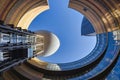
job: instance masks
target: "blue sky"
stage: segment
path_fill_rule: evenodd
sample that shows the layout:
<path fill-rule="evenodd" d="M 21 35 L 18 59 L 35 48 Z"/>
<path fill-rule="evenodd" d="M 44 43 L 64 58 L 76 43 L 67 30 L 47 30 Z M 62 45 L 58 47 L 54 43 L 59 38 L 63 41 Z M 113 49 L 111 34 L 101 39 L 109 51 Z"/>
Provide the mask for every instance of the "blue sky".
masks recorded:
<path fill-rule="evenodd" d="M 94 36 L 91 37 L 81 36 L 81 24 L 83 17 L 83 15 L 76 11 L 70 8 L 68 8 L 68 4 L 69 0 L 49 0 L 49 3 L 50 9 L 40 14 L 34 19 L 29 28 L 29 30 L 35 31 L 38 30 L 45 30 L 49 31 L 53 33 L 59 38 L 60 42 L 60 47 L 52 56 L 46 57 L 39 57 L 40 59 L 48 62 L 59 63 L 63 63 L 75 61 L 81 58 L 82 58 L 90 53 L 94 47 L 96 43 L 96 37 Z"/>

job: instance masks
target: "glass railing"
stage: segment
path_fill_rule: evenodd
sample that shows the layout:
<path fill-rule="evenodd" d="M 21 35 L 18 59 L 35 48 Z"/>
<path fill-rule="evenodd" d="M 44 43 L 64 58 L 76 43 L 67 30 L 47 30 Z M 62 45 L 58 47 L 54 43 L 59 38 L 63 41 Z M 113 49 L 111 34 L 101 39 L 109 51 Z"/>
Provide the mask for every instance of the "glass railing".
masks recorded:
<path fill-rule="evenodd" d="M 76 80 L 74 79 L 78 80 L 89 79 L 93 77 L 98 75 L 107 69 L 113 62 L 117 57 L 119 54 L 120 47 L 118 45 L 114 45 L 115 43 L 115 42 L 112 37 L 112 35 L 111 37 L 112 33 L 109 33 L 109 37 L 108 41 L 109 39 L 109 44 L 107 45 L 109 45 L 106 53 L 104 57 L 101 61 L 94 69 L 87 73 L 81 76 L 71 79 L 69 80 Z"/>
<path fill-rule="evenodd" d="M 116 64 L 112 71 L 110 73 L 106 78 L 106 80 L 120 80 L 120 57 L 119 55 L 119 59 L 118 59 Z"/>

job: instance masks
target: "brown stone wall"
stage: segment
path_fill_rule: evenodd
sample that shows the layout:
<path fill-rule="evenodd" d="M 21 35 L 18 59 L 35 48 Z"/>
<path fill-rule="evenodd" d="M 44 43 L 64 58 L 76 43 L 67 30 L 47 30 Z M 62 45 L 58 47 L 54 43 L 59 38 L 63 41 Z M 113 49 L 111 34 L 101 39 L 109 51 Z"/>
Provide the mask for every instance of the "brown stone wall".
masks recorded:
<path fill-rule="evenodd" d="M 120 1 L 118 0 L 70 0 L 70 2 L 69 7 L 74 9 L 80 12 L 88 18 L 94 27 L 94 28 L 96 32 L 97 33 L 99 34 L 100 33 L 112 31 L 120 28 L 120 10 L 119 12 L 120 8 Z"/>
<path fill-rule="evenodd" d="M 34 8 L 40 6 L 48 5 L 47 2 L 47 0 L 0 0 L 0 20 L 2 20 L 7 24 L 14 24 L 16 27 L 22 17 L 22 15 L 23 17 L 25 13 Z"/>

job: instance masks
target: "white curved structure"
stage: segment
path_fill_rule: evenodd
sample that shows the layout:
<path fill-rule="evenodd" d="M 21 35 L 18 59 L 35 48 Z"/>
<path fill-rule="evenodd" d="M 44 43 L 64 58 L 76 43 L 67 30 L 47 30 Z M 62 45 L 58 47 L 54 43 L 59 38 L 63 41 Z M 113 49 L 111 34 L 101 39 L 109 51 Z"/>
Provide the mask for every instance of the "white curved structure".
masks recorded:
<path fill-rule="evenodd" d="M 39 31 L 35 32 L 39 35 L 45 36 L 44 37 L 44 51 L 42 55 L 42 56 L 46 57 L 52 55 L 58 50 L 60 46 L 60 42 L 57 36 L 54 34 L 50 32 L 41 30 L 42 31 Z"/>

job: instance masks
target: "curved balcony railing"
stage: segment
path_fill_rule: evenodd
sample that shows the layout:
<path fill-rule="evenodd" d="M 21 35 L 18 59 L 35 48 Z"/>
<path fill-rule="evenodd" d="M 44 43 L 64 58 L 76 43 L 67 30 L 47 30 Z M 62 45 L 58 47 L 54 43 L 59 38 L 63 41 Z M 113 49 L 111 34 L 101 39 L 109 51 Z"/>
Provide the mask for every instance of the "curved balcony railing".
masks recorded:
<path fill-rule="evenodd" d="M 71 79 L 69 80 L 74 80 L 74 79 L 79 80 L 88 79 L 92 79 L 96 78 L 97 80 L 97 77 L 95 77 L 101 75 L 104 71 L 110 67 L 111 64 L 112 66 L 112 64 L 118 56 L 119 54 L 120 46 L 116 45 L 115 46 L 115 41 L 113 40 L 112 33 L 109 33 L 108 37 L 109 36 L 108 40 L 109 42 L 108 46 L 109 45 L 106 53 L 104 57 L 101 61 L 94 69 L 87 73 L 81 76 L 77 77 L 73 79 Z"/>
<path fill-rule="evenodd" d="M 120 75 L 119 77 L 120 73 L 120 55 L 115 66 L 110 73 L 106 78 L 106 80 L 111 80 L 109 79 L 114 80 L 120 80 Z"/>

